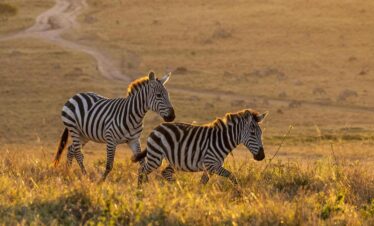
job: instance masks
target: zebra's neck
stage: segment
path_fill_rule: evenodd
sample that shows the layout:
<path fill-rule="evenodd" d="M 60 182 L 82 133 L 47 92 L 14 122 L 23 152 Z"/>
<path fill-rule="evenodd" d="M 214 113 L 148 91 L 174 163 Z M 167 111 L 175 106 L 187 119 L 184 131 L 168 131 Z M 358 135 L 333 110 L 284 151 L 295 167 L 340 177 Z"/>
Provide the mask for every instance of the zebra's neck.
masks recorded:
<path fill-rule="evenodd" d="M 148 98 L 148 87 L 144 87 L 136 93 L 133 94 L 127 97 L 128 101 L 127 102 L 127 109 L 128 115 L 124 117 L 127 117 L 138 124 L 142 123 L 144 117 L 147 112 L 150 108 L 149 109 Z"/>
<path fill-rule="evenodd" d="M 231 122 L 221 123 L 216 126 L 216 131 L 218 131 L 216 135 L 217 136 L 215 140 L 221 148 L 224 154 L 226 155 L 228 154 L 240 144 L 240 141 L 241 123 L 234 121 L 229 121 Z"/>

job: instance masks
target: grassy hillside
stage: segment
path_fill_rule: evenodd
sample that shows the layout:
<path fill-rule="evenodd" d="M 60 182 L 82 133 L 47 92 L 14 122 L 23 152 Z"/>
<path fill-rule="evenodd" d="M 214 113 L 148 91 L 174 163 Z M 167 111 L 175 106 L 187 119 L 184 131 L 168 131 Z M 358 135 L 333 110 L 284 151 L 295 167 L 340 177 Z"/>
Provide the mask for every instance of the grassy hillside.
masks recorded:
<path fill-rule="evenodd" d="M 30 0 L 26 1 L 22 0 L 0 0 L 0 34 L 7 34 L 14 33 L 26 28 L 30 27 L 34 22 L 37 15 L 49 8 L 53 6 L 54 2 L 53 0 Z"/>
<path fill-rule="evenodd" d="M 101 47 L 112 54 L 125 73 L 129 68 L 137 68 L 140 72 L 152 69 L 159 71 L 175 71 L 176 75 L 172 86 L 195 90 L 198 97 L 203 89 L 216 96 L 227 94 L 239 94 L 242 98 L 235 96 L 230 97 L 233 104 L 254 106 L 260 109 L 270 109 L 272 114 L 272 123 L 283 123 L 287 126 L 290 122 L 285 118 L 293 118 L 292 122 L 305 129 L 315 124 L 323 128 L 331 128 L 357 126 L 372 130 L 373 114 L 373 94 L 371 87 L 374 83 L 372 74 L 373 44 L 370 37 L 373 32 L 372 15 L 366 10 L 373 7 L 372 1 L 364 1 L 359 4 L 353 2 L 330 1 L 326 3 L 318 3 L 301 0 L 284 2 L 274 1 L 208 1 L 203 3 L 199 1 L 159 1 L 152 3 L 145 1 L 103 1 L 89 0 L 90 10 L 80 17 L 82 31 L 68 36 L 81 42 L 94 44 Z"/>

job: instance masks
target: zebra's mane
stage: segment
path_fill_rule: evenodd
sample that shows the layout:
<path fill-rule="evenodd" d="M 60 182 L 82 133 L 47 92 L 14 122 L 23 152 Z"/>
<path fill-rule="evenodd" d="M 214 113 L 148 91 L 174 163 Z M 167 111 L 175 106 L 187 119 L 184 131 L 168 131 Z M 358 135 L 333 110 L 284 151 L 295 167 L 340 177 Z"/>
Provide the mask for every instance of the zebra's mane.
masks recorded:
<path fill-rule="evenodd" d="M 239 117 L 244 117 L 246 113 L 250 113 L 254 118 L 256 118 L 261 114 L 257 111 L 252 109 L 245 109 L 243 110 L 238 112 L 234 114 L 235 116 L 235 114 Z"/>
<path fill-rule="evenodd" d="M 143 87 L 148 84 L 149 80 L 148 76 L 146 76 L 137 79 L 130 83 L 127 90 L 128 94 L 128 96 L 134 95 L 136 93 Z"/>
<path fill-rule="evenodd" d="M 248 113 L 252 114 L 252 115 L 255 119 L 259 114 L 260 113 L 252 109 L 244 109 L 244 110 L 234 113 L 227 113 L 221 118 L 217 118 L 213 121 L 212 122 L 207 124 L 209 127 L 214 127 L 222 125 L 226 125 L 229 122 L 235 121 L 235 119 L 242 118 Z"/>

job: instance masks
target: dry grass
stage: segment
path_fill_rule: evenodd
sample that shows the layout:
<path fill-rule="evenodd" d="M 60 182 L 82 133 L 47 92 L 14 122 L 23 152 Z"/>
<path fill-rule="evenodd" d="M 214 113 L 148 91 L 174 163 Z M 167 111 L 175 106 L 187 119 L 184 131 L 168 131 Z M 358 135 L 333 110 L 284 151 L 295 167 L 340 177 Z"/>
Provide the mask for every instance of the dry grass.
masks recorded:
<path fill-rule="evenodd" d="M 0 4 L 0 15 L 5 16 L 3 17 L 13 16 L 17 14 L 17 8 L 9 4 L 1 3 Z"/>
<path fill-rule="evenodd" d="M 357 225 L 361 224 L 370 225 L 374 223 L 374 180 L 372 172 L 360 163 L 348 161 L 336 161 L 332 156 L 315 161 L 275 161 L 263 172 L 265 162 L 259 163 L 248 159 L 245 153 L 236 153 L 234 158 L 230 157 L 225 165 L 239 178 L 241 194 L 238 194 L 228 180 L 214 176 L 207 186 L 203 187 L 198 184 L 200 173 L 177 173 L 177 182 L 172 184 L 164 183 L 158 171 L 151 176 L 150 181 L 140 191 L 136 186 L 136 176 L 137 166 L 129 162 L 129 155 L 117 158 L 114 169 L 104 184 L 97 183 L 104 168 L 104 162 L 91 155 L 86 163 L 90 175 L 86 178 L 81 176 L 78 167 L 68 172 L 62 166 L 56 169 L 50 167 L 52 156 L 38 149 L 32 150 L 33 155 L 23 159 L 23 152 L 2 152 L 0 166 L 0 220 L 4 225 L 27 224 L 96 224 L 100 223 L 121 225 L 128 224 L 146 225 L 150 223 L 157 225 L 171 224 L 176 225 L 213 225 L 217 224 L 240 225 L 244 224 L 263 225 L 313 225 L 320 224 Z"/>
<path fill-rule="evenodd" d="M 53 0 L 26 0 L 28 1 L 20 0 L 0 0 L 0 36 L 4 34 L 14 33 L 23 29 L 30 27 L 34 23 L 36 16 L 48 8 L 53 6 L 54 2 Z"/>

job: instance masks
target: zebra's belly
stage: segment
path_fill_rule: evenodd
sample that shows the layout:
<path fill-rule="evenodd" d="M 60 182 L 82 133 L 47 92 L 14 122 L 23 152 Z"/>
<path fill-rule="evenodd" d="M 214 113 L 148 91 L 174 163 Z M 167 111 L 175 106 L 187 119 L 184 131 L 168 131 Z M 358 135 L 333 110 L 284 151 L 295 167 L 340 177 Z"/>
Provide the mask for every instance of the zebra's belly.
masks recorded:
<path fill-rule="evenodd" d="M 88 141 L 92 141 L 98 143 L 106 143 L 105 139 L 101 137 L 87 136 L 89 135 L 82 134 L 82 136 L 81 134 L 82 138 Z"/>
<path fill-rule="evenodd" d="M 107 143 L 108 139 L 113 140 L 114 140 L 116 144 L 120 144 L 127 143 L 132 140 L 137 139 L 139 139 L 141 132 L 141 130 L 131 135 L 130 132 L 124 129 L 121 130 L 122 133 L 120 133 L 118 128 L 109 127 L 105 128 L 107 127 L 103 124 L 102 128 L 98 127 L 91 131 L 86 129 L 87 127 L 80 128 L 82 136 L 92 141 L 100 143 Z M 111 130 L 117 130 L 116 134 L 112 133 L 114 132 L 108 132 Z"/>
<path fill-rule="evenodd" d="M 94 142 L 101 143 L 108 143 L 108 141 L 104 138 L 106 137 L 99 137 L 89 136 L 83 135 L 84 139 L 86 139 Z M 131 140 L 133 139 L 131 138 L 126 137 L 122 137 L 118 139 L 115 139 L 115 143 L 118 144 L 122 144 L 127 143 Z"/>
<path fill-rule="evenodd" d="M 204 171 L 204 165 L 201 163 L 200 162 L 196 163 L 190 163 L 186 162 L 178 163 L 179 162 L 174 163 L 174 164 L 169 161 L 170 165 L 173 166 L 174 169 L 187 172 L 197 172 Z"/>
<path fill-rule="evenodd" d="M 178 144 L 164 152 L 166 158 L 173 167 L 178 170 L 190 172 L 195 172 L 202 171 L 204 170 L 204 166 L 203 162 L 205 150 L 200 148 L 199 146 L 189 145 L 183 146 L 185 145 Z"/>
<path fill-rule="evenodd" d="M 196 172 L 203 171 L 197 167 L 190 167 L 186 168 L 188 167 L 175 166 L 174 164 L 173 168 L 180 171 L 191 172 Z"/>

